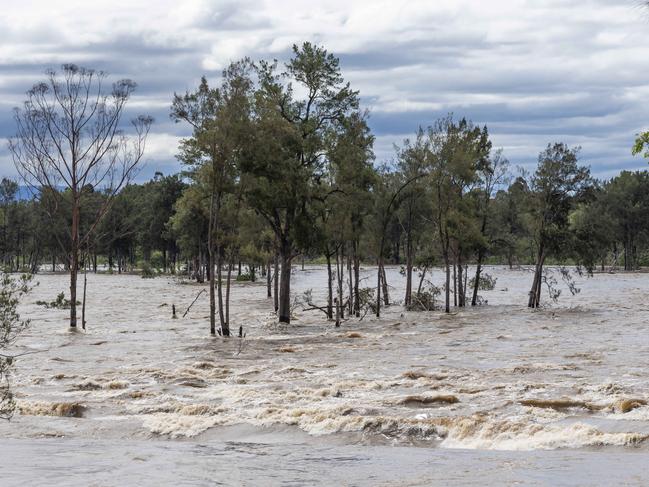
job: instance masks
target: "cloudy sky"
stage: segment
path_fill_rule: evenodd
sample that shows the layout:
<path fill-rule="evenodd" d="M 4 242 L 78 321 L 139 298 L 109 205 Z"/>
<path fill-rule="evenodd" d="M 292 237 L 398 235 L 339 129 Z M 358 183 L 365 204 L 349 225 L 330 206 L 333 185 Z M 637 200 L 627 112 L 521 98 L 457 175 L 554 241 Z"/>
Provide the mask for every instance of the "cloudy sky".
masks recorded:
<path fill-rule="evenodd" d="M 559 141 L 582 146 L 582 161 L 591 165 L 596 176 L 609 177 L 624 169 L 644 169 L 647 163 L 629 154 L 635 133 L 649 128 L 649 16 L 636 0 L 407 0 L 253 1 L 243 0 L 4 0 L 0 15 L 0 175 L 16 175 L 4 140 L 15 132 L 11 108 L 23 102 L 27 88 L 43 77 L 45 69 L 69 62 L 107 71 L 115 78 L 133 78 L 139 85 L 130 110 L 153 115 L 156 120 L 150 139 L 146 169 L 140 174 L 145 180 L 157 170 L 169 173 L 179 170 L 174 156 L 179 138 L 187 134 L 187 129 L 168 120 L 171 94 L 194 88 L 203 74 L 216 81 L 224 65 L 243 56 L 285 60 L 292 44 L 308 40 L 321 44 L 340 58 L 344 75 L 361 93 L 364 106 L 371 111 L 370 124 L 377 138 L 377 160 L 390 160 L 394 145 L 449 111 L 489 126 L 494 142 L 515 165 L 530 165 L 548 142 Z"/>

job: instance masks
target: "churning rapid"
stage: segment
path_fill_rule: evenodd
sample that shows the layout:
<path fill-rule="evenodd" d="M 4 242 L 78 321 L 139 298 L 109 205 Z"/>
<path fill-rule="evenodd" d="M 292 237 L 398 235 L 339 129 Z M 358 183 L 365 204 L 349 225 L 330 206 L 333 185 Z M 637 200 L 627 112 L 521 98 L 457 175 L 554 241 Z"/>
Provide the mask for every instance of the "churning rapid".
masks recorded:
<path fill-rule="evenodd" d="M 289 327 L 277 324 L 263 284 L 238 283 L 234 285 L 231 323 L 244 326 L 245 340 L 209 338 L 208 301 L 204 292 L 185 318 L 180 317 L 202 287 L 173 278 L 142 279 L 138 276 L 89 275 L 88 332 L 67 332 L 67 311 L 46 309 L 33 303 L 39 300 L 50 301 L 67 286 L 66 275 L 37 275 L 38 284 L 21 307 L 22 317 L 33 320 L 15 352 L 43 351 L 20 357 L 13 380 L 19 414 L 0 427 L 3 462 L 0 478 L 1 485 L 74 484 L 93 479 L 100 485 L 121 485 L 118 475 L 141 476 L 156 485 L 182 478 L 186 485 L 201 485 L 217 479 L 225 484 L 303 485 L 330 479 L 332 485 L 428 485 L 435 481 L 453 484 L 513 483 L 524 474 L 528 485 L 575 485 L 596 483 L 611 475 L 623 483 L 641 482 L 649 451 L 649 343 L 647 332 L 649 276 L 645 274 L 598 274 L 577 279 L 581 292 L 573 297 L 565 289 L 556 304 L 536 312 L 524 307 L 532 277 L 528 270 L 487 269 L 497 280 L 495 289 L 481 293 L 489 304 L 446 315 L 439 313 L 405 312 L 400 305 L 390 306 L 380 320 L 368 315 L 334 328 L 320 311 L 295 311 L 297 319 Z M 323 303 L 327 272 L 320 267 L 294 268 L 294 294 L 313 288 L 314 300 Z M 404 283 L 396 268 L 387 272 L 393 300 L 402 299 Z M 374 282 L 372 269 L 365 269 L 366 283 Z M 442 282 L 442 271 L 435 270 L 432 280 Z M 171 319 L 172 304 L 179 310 L 179 319 Z"/>

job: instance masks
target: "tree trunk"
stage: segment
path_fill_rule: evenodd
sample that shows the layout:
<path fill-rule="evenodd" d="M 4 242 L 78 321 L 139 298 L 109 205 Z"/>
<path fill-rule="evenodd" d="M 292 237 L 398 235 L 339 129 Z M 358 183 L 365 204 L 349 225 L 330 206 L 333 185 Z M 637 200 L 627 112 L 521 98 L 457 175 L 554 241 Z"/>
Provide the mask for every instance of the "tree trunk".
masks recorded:
<path fill-rule="evenodd" d="M 353 313 L 353 284 L 352 261 L 352 256 L 347 254 L 347 259 L 348 281 L 349 292 L 348 305 L 348 316 L 351 316 Z"/>
<path fill-rule="evenodd" d="M 76 306 L 77 298 L 77 278 L 79 263 L 79 235 L 80 213 L 79 203 L 75 194 L 73 197 L 72 219 L 71 240 L 70 267 L 70 328 L 77 328 L 77 310 Z"/>
<path fill-rule="evenodd" d="M 280 279 L 279 272 L 279 257 L 276 251 L 274 258 L 274 271 L 273 275 L 274 283 L 273 281 L 274 293 L 274 308 L 276 314 L 279 310 L 279 277 Z"/>
<path fill-rule="evenodd" d="M 291 319 L 290 312 L 291 297 L 290 294 L 291 264 L 292 258 L 290 245 L 284 241 L 281 246 L 280 252 L 281 270 L 279 296 L 279 322 L 289 324 Z"/>
<path fill-rule="evenodd" d="M 385 307 L 390 305 L 389 291 L 386 277 L 385 268 L 383 264 L 384 263 L 382 263 L 380 271 L 381 271 L 381 277 L 383 292 L 383 299 Z"/>
<path fill-rule="evenodd" d="M 84 266 L 84 281 L 83 292 L 82 313 L 82 327 L 84 331 L 86 328 L 86 320 L 85 318 L 87 290 L 87 268 L 88 267 Z"/>
<path fill-rule="evenodd" d="M 210 241 L 209 248 L 209 268 L 211 269 L 210 276 L 209 286 L 210 310 L 210 334 L 215 337 L 216 333 L 216 299 L 215 292 L 216 282 L 216 278 L 214 270 L 215 264 L 215 258 L 214 254 L 215 252 L 212 244 Z"/>
<path fill-rule="evenodd" d="M 344 319 L 343 296 L 344 263 L 344 255 L 341 255 L 343 248 L 341 244 L 336 251 L 336 259 L 337 281 L 338 304 L 337 317 L 337 321 L 338 325 L 341 317 Z"/>
<path fill-rule="evenodd" d="M 417 292 L 418 296 L 422 291 L 423 284 L 428 267 L 427 266 L 423 266 L 425 267 L 422 270 L 422 274 L 421 274 L 418 286 Z"/>
<path fill-rule="evenodd" d="M 229 327 L 226 321 L 224 313 L 223 293 L 222 278 L 222 250 L 219 245 L 217 249 L 217 288 L 218 306 L 219 316 L 221 335 L 225 337 L 230 336 Z"/>
<path fill-rule="evenodd" d="M 223 336 L 229 336 L 230 332 L 230 323 L 229 319 L 230 313 L 230 302 L 231 282 L 232 272 L 234 265 L 231 259 L 228 266 L 226 285 L 225 311 L 225 323 L 224 332 L 228 332 Z"/>
<path fill-rule="evenodd" d="M 406 247 L 406 287 L 404 303 L 407 307 L 411 304 L 412 300 L 412 280 L 413 260 L 412 231 L 409 224 L 406 237 L 407 238 Z"/>
<path fill-rule="evenodd" d="M 360 273 L 360 258 L 358 255 L 358 244 L 357 240 L 353 240 L 354 278 L 354 306 L 353 310 L 356 317 L 360 317 L 360 293 L 359 289 Z"/>
<path fill-rule="evenodd" d="M 531 289 L 529 293 L 528 307 L 533 308 L 538 308 L 540 304 L 540 298 L 542 279 L 543 266 L 545 257 L 544 248 L 541 244 L 538 254 L 535 267 L 535 272 L 533 281 Z"/>
<path fill-rule="evenodd" d="M 466 263 L 464 266 L 464 274 L 463 295 L 463 306 L 466 306 L 466 299 L 467 299 L 466 295 L 468 284 L 468 266 Z"/>
<path fill-rule="evenodd" d="M 445 289 L 445 312 L 450 314 L 450 288 L 451 282 L 450 273 L 451 275 L 450 266 L 450 260 L 447 253 L 444 256 L 446 276 Z"/>
<path fill-rule="evenodd" d="M 268 299 L 272 298 L 272 272 L 271 270 L 272 266 L 271 261 L 270 259 L 267 263 L 266 277 L 267 283 L 267 297 Z M 232 266 L 231 264 L 230 269 L 231 271 Z"/>
<path fill-rule="evenodd" d="M 380 319 L 381 299 L 381 291 L 382 275 L 381 271 L 382 267 L 382 258 L 380 255 L 378 260 L 377 277 L 377 285 L 376 308 L 376 317 Z"/>
<path fill-rule="evenodd" d="M 333 320 L 333 277 L 331 261 L 331 256 L 327 245 L 326 254 L 327 267 L 328 287 L 327 315 L 329 320 Z"/>
<path fill-rule="evenodd" d="M 335 300 L 336 313 L 335 318 L 335 327 L 340 327 L 340 323 L 341 315 L 340 310 L 341 312 L 341 304 L 338 299 L 337 297 Z"/>
<path fill-rule="evenodd" d="M 458 276 L 457 274 L 458 280 L 458 307 L 465 307 L 465 298 L 463 266 L 461 262 L 459 255 L 458 257 L 457 262 Z"/>
<path fill-rule="evenodd" d="M 478 256 L 475 276 L 474 278 L 475 282 L 474 282 L 472 299 L 471 303 L 472 307 L 477 305 L 478 294 L 481 275 L 482 269 L 482 262 L 484 254 L 483 250 L 481 248 L 478 252 Z"/>
<path fill-rule="evenodd" d="M 453 286 L 454 302 L 454 306 L 457 307 L 458 306 L 457 291 L 457 262 L 454 262 L 453 267 Z"/>

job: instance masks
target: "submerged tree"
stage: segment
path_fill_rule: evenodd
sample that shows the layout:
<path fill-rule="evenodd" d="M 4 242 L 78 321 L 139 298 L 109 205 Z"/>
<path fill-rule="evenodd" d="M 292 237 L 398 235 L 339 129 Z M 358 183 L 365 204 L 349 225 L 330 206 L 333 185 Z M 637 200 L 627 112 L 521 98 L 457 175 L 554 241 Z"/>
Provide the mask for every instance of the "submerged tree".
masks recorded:
<path fill-rule="evenodd" d="M 405 267 L 406 285 L 404 301 L 404 306 L 410 306 L 412 302 L 412 277 L 416 253 L 416 243 L 423 235 L 425 218 L 431 214 L 430 199 L 425 182 L 420 180 L 413 183 L 405 190 L 402 203 L 396 215 L 400 226 L 405 234 L 406 263 Z M 398 166 L 401 178 L 405 181 L 423 172 L 429 157 L 430 143 L 427 138 L 424 131 L 420 128 L 414 141 L 405 140 L 403 148 L 397 148 Z"/>
<path fill-rule="evenodd" d="M 344 121 L 345 116 L 358 107 L 358 95 L 342 78 L 338 59 L 324 49 L 308 43 L 293 48 L 294 57 L 286 64 L 284 73 L 278 74 L 275 64 L 260 63 L 260 88 L 256 95 L 256 120 L 250 136 L 249 152 L 244 171 L 248 186 L 246 196 L 248 204 L 266 220 L 276 237 L 280 261 L 279 322 L 290 323 L 290 286 L 292 261 L 303 250 L 313 246 L 316 209 L 326 195 L 324 185 L 320 184 L 326 173 L 326 134 Z"/>
<path fill-rule="evenodd" d="M 146 139 L 152 122 L 151 116 L 140 116 L 132 121 L 133 135 L 128 137 L 121 124 L 126 105 L 136 86 L 135 82 L 126 79 L 115 82 L 109 90 L 104 86 L 107 74 L 65 63 L 60 74 L 49 70 L 45 81 L 37 84 L 26 93 L 28 97 L 22 108 L 16 108 L 14 115 L 18 133 L 8 143 L 16 168 L 24 180 L 38 191 L 48 190 L 52 196 L 55 210 L 63 202 L 63 190 L 69 192 L 70 206 L 70 224 L 64 250 L 67 254 L 70 273 L 70 327 L 77 328 L 77 277 L 81 252 L 88 243 L 96 228 L 117 194 L 132 178 L 144 153 Z M 89 193 L 86 188 L 101 190 L 106 196 L 84 232 L 81 227 L 81 212 Z"/>
<path fill-rule="evenodd" d="M 453 287 L 459 305 L 464 306 L 465 292 L 462 275 L 465 253 L 467 249 L 475 247 L 475 242 L 479 237 L 480 231 L 479 224 L 471 214 L 471 201 L 467 199 L 467 191 L 479 180 L 478 169 L 483 166 L 490 149 L 486 128 L 481 129 L 465 119 L 455 122 L 451 115 L 437 121 L 435 125 L 428 130 L 431 151 L 428 164 L 430 168 L 431 194 L 433 201 L 433 218 L 436 228 L 440 252 L 445 265 L 445 311 L 450 313 L 451 271 L 460 271 Z"/>
<path fill-rule="evenodd" d="M 224 311 L 221 272 L 224 253 L 223 210 L 227 196 L 233 194 L 236 186 L 240 181 L 240 155 L 242 151 L 242 145 L 248 141 L 248 130 L 251 108 L 252 81 L 250 77 L 251 63 L 246 59 L 232 64 L 223 72 L 223 81 L 218 88 L 210 88 L 205 77 L 196 92 L 173 96 L 172 119 L 189 123 L 193 129 L 192 137 L 182 141 L 180 159 L 194 169 L 192 173 L 195 179 L 202 179 L 209 203 L 208 246 L 210 286 L 210 333 L 216 336 L 216 318 L 217 306 L 220 325 L 220 333 L 224 336 L 229 336 L 229 328 Z"/>
<path fill-rule="evenodd" d="M 374 138 L 367 124 L 366 114 L 354 113 L 345 119 L 334 136 L 328 152 L 331 185 L 333 189 L 328 204 L 335 214 L 332 225 L 336 227 L 331 233 L 335 233 L 340 252 L 336 253 L 338 263 L 338 299 L 342 306 L 342 254 L 347 243 L 349 297 L 348 312 L 360 318 L 360 283 L 361 239 L 366 228 L 366 221 L 372 210 L 373 200 L 372 190 L 377 182 L 377 173 L 373 165 L 374 157 L 373 148 Z"/>
<path fill-rule="evenodd" d="M 535 247 L 535 267 L 533 283 L 529 294 L 528 307 L 539 308 L 544 265 L 548 256 L 564 257 L 571 238 L 569 215 L 576 205 L 578 199 L 591 184 L 590 172 L 588 167 L 578 165 L 578 156 L 579 148 L 570 148 L 562 143 L 550 144 L 539 156 L 537 169 L 530 181 L 530 199 L 529 199 L 533 240 Z"/>
<path fill-rule="evenodd" d="M 478 246 L 476 258 L 476 268 L 471 305 L 475 307 L 478 303 L 478 294 L 482 270 L 483 261 L 487 252 L 491 245 L 487 230 L 489 220 L 492 214 L 491 203 L 494 198 L 494 193 L 498 186 L 504 183 L 508 168 L 508 162 L 502 155 L 502 151 L 497 151 L 493 157 L 483 159 L 478 168 L 478 173 L 481 185 L 477 191 L 478 201 L 478 217 L 480 221 L 480 232 L 482 239 Z"/>
<path fill-rule="evenodd" d="M 642 246 L 649 234 L 649 173 L 645 171 L 622 171 L 619 175 L 606 182 L 589 207 L 597 211 L 596 218 L 602 224 L 601 220 L 608 220 L 606 232 L 609 237 L 614 237 L 613 245 L 620 243 L 622 248 L 625 270 L 629 271 L 638 269 Z M 614 253 L 618 253 L 616 247 Z"/>

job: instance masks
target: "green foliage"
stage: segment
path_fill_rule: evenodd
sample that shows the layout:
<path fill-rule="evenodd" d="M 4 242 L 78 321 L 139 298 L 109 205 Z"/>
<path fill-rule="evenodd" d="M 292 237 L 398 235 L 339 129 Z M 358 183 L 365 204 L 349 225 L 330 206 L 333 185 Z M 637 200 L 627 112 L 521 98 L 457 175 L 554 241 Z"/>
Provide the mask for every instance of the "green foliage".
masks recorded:
<path fill-rule="evenodd" d="M 317 215 L 327 192 L 326 186 L 320 183 L 326 178 L 326 160 L 323 156 L 327 149 L 331 133 L 340 128 L 345 116 L 358 108 L 358 92 L 352 91 L 341 75 L 338 60 L 324 49 L 308 43 L 293 48 L 294 54 L 282 73 L 278 73 L 276 65 L 263 62 L 259 64 L 260 89 L 256 95 L 256 119 L 250 137 L 247 157 L 242 161 L 248 189 L 246 193 L 248 204 L 266 220 L 286 254 L 316 246 L 321 233 L 316 225 Z M 306 97 L 300 98 L 296 94 L 306 92 Z"/>
<path fill-rule="evenodd" d="M 6 273 L 2 273 L 0 280 L 0 418 L 7 419 L 11 418 L 15 409 L 15 399 L 10 387 L 10 377 L 14 364 L 14 357 L 9 353 L 9 349 L 21 333 L 29 324 L 29 320 L 22 320 L 16 309 L 22 297 L 30 291 L 31 275 L 23 274 L 19 278 L 15 278 Z"/>
<path fill-rule="evenodd" d="M 485 272 L 481 273 L 478 285 L 478 290 L 483 291 L 490 291 L 495 289 L 497 281 L 498 279 Z M 473 288 L 475 284 L 475 278 L 471 278 L 469 282 L 469 288 Z"/>
<path fill-rule="evenodd" d="M 173 97 L 172 120 L 185 123 L 191 133 L 180 143 L 178 154 L 184 171 L 176 176 L 157 173 L 148 183 L 127 185 L 114 196 L 88 183 L 78 190 L 81 199 L 80 235 L 89 235 L 81 250 L 91 261 L 108 262 L 108 273 L 133 271 L 141 261 L 142 277 L 152 277 L 159 268 L 172 273 L 178 268 L 202 281 L 211 256 L 225 267 L 239 261 L 249 270 L 237 280 L 255 279 L 255 272 L 276 259 L 286 267 L 300 254 L 313 263 L 334 264 L 342 254 L 343 280 L 334 271 L 332 278 L 348 292 L 347 258 L 354 265 L 377 263 L 411 264 L 420 278 L 412 305 L 432 310 L 439 290 L 429 288 L 425 277 L 434 264 L 470 270 L 476 263 L 511 264 L 576 264 L 591 272 L 597 266 L 622 264 L 631 271 L 646 263 L 649 247 L 649 172 L 623 172 L 609 181 L 594 184 L 587 169 L 578 163 L 578 149 L 553 143 L 540 153 L 536 170 L 509 180 L 507 160 L 492 147 L 488 129 L 448 114 L 395 148 L 394 161 L 374 166 L 374 136 L 368 127 L 368 114 L 359 108 L 359 95 L 344 79 L 338 59 L 324 48 L 307 42 L 293 48 L 291 59 L 283 63 L 243 59 L 228 66 L 216 84 L 204 77 L 195 89 Z M 70 267 L 72 191 L 44 187 L 33 200 L 18 200 L 18 183 L 4 177 L 0 182 L 0 255 L 5 271 L 38 271 L 39 266 Z M 636 141 L 633 152 L 649 158 L 649 133 L 642 133 Z M 361 291 L 361 307 L 367 312 L 375 310 L 367 289 Z M 93 231 L 96 217 L 111 199 L 107 213 Z M 478 290 L 494 286 L 483 273 Z M 65 307 L 64 296 L 43 306 Z"/>
<path fill-rule="evenodd" d="M 411 304 L 406 306 L 407 311 L 433 311 L 438 309 L 437 300 L 443 289 L 430 284 L 427 287 L 413 294 Z"/>
<path fill-rule="evenodd" d="M 157 276 L 156 270 L 146 261 L 142 263 L 140 275 L 141 275 L 141 278 L 153 278 Z"/>
<path fill-rule="evenodd" d="M 579 148 L 570 148 L 564 144 L 558 143 L 553 145 L 549 144 L 545 151 L 541 152 L 537 169 L 530 181 L 530 193 L 529 205 L 531 233 L 538 244 L 540 250 L 547 256 L 553 255 L 562 257 L 570 254 L 572 241 L 569 216 L 578 203 L 586 196 L 593 182 L 590 176 L 589 168 L 578 165 L 578 156 Z"/>
<path fill-rule="evenodd" d="M 634 143 L 632 150 L 632 154 L 635 155 L 641 154 L 645 158 L 649 159 L 649 132 L 645 132 L 638 134 Z"/>
<path fill-rule="evenodd" d="M 367 287 L 365 288 L 359 288 L 359 298 L 360 318 L 362 319 L 369 313 L 376 313 L 376 289 Z"/>
<path fill-rule="evenodd" d="M 62 292 L 57 295 L 56 299 L 50 302 L 39 300 L 35 304 L 42 306 L 49 309 L 69 309 L 71 305 L 71 301 L 65 297 L 65 293 Z M 81 304 L 78 300 L 77 305 Z"/>

